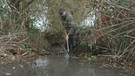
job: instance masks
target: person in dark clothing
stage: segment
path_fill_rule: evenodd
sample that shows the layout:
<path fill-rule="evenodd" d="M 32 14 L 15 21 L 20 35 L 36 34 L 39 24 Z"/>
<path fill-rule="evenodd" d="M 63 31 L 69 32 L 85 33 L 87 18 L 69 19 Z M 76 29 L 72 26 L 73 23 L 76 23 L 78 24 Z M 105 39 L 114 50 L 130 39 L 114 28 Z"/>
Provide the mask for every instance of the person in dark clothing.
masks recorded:
<path fill-rule="evenodd" d="M 61 17 L 62 25 L 64 26 L 65 30 L 65 38 L 67 42 L 68 40 L 69 45 L 69 49 L 72 53 L 77 54 L 77 49 L 79 38 L 79 29 L 76 23 L 74 22 L 73 17 L 70 12 L 69 12 L 66 10 L 62 8 L 60 10 L 59 8 L 59 13 Z M 66 49 L 68 49 L 67 46 Z M 66 46 L 68 45 L 67 43 Z"/>

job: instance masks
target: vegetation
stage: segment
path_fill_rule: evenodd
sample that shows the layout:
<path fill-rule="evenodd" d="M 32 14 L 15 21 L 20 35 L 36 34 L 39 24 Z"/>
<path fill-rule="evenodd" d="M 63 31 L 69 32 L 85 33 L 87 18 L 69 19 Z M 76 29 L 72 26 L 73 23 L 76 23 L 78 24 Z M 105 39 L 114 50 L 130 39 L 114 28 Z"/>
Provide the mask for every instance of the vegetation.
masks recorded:
<path fill-rule="evenodd" d="M 6 57 L 10 55 L 14 56 L 15 55 L 25 55 L 29 53 L 34 49 L 38 49 L 42 47 L 43 49 L 43 43 L 41 43 L 45 40 L 43 40 L 43 36 L 40 30 L 41 29 L 39 29 L 35 27 L 37 19 L 40 16 L 37 14 L 40 10 L 36 10 L 35 7 L 40 8 L 38 7 L 42 5 L 43 4 L 34 6 L 33 4 L 39 2 L 37 3 L 41 3 L 42 2 L 31 0 L 0 0 L 0 32 L 0 43 L 1 41 L 0 48 L 0 56 L 2 57 Z M 37 13 L 33 13 L 35 10 Z"/>
<path fill-rule="evenodd" d="M 135 53 L 134 44 L 135 46 L 134 40 L 134 36 L 135 28 L 134 24 L 135 10 L 133 10 L 135 5 L 134 3 L 135 1 L 131 0 L 126 0 L 106 1 L 102 0 L 101 2 L 97 2 L 100 4 L 97 6 L 95 6 L 95 9 L 99 8 L 99 11 L 98 9 L 97 13 L 101 13 L 101 18 L 99 18 L 99 22 L 96 24 L 99 26 L 99 30 L 101 30 L 102 34 L 102 45 L 104 45 L 104 47 L 108 49 L 108 52 L 112 52 L 110 53 L 115 56 L 113 57 L 119 60 L 127 60 L 125 59 L 130 60 L 128 59 L 134 60 Z M 102 7 L 99 7 L 100 6 Z M 108 17 L 110 18 L 107 18 Z"/>
<path fill-rule="evenodd" d="M 134 5 L 135 7 L 135 1 L 133 0 L 0 0 L 0 44 L 0 55 L 1 57 L 5 57 L 9 55 L 18 55 L 25 56 L 30 54 L 34 52 L 34 53 L 39 54 L 47 54 L 53 51 L 50 49 L 56 44 L 62 45 L 64 38 L 63 27 L 60 21 L 59 15 L 58 12 L 59 8 L 65 8 L 69 10 L 73 15 L 74 19 L 80 28 L 80 43 L 78 53 L 79 56 L 83 56 L 88 59 L 94 55 L 101 55 L 108 56 L 112 58 L 116 61 L 122 61 L 129 60 L 134 61 L 135 59 L 135 33 L 134 35 L 135 29 L 135 25 L 134 27 L 135 21 L 135 10 Z M 92 21 L 94 22 L 88 26 L 83 26 L 87 24 L 85 24 L 81 25 L 85 20 Z M 88 19 L 94 16 L 94 20 Z M 41 27 L 38 26 L 40 25 Z"/>

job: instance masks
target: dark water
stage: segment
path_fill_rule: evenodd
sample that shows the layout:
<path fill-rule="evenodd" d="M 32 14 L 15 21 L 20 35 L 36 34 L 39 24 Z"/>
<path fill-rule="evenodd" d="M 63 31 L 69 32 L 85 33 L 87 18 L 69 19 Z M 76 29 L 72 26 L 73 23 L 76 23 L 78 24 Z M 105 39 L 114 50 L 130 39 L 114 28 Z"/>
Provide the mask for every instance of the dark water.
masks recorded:
<path fill-rule="evenodd" d="M 17 61 L 9 64 L 1 65 L 0 68 L 0 76 L 129 76 L 129 75 L 122 73 L 122 71 L 118 69 L 110 68 L 104 68 L 91 64 L 81 62 L 79 59 L 75 58 L 69 58 L 68 62 L 65 58 L 62 57 L 52 56 L 51 57 L 47 57 L 37 58 L 36 60 L 32 60 L 28 62 L 29 61 Z"/>

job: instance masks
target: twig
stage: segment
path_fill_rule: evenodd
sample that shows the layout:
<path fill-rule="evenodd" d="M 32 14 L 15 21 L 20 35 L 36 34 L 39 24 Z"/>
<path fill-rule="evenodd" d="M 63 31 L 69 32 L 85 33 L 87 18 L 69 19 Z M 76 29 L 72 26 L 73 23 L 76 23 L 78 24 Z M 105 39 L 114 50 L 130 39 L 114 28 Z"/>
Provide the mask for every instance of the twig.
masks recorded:
<path fill-rule="evenodd" d="M 135 37 L 128 35 L 124 35 L 125 37 L 129 37 L 130 38 L 135 39 Z"/>

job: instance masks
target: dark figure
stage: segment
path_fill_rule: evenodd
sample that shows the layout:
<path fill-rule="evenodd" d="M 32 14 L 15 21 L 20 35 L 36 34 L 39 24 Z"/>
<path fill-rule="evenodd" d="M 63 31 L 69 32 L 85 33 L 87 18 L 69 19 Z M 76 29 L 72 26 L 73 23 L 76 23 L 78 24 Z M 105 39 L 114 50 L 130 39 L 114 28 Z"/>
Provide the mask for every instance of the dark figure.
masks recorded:
<path fill-rule="evenodd" d="M 61 8 L 60 10 L 59 8 L 59 13 L 61 17 L 62 24 L 65 28 L 65 38 L 67 42 L 68 40 L 70 53 L 72 52 L 73 54 L 77 55 L 77 49 L 79 38 L 79 29 L 76 23 L 74 22 L 73 17 L 70 12 L 66 11 L 65 9 Z M 67 47 L 67 43 L 66 45 L 66 49 L 69 49 Z"/>

